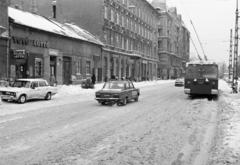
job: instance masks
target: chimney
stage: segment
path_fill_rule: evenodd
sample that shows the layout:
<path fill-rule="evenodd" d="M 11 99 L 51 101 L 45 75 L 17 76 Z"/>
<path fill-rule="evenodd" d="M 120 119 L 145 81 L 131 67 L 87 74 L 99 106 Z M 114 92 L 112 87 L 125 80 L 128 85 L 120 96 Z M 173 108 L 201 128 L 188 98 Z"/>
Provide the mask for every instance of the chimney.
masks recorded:
<path fill-rule="evenodd" d="M 57 1 L 55 0 L 53 0 L 52 3 L 53 17 L 55 20 L 56 18 L 56 5 Z"/>
<path fill-rule="evenodd" d="M 37 1 L 35 0 L 31 0 L 31 12 L 35 14 L 37 14 L 38 11 L 37 6 Z"/>

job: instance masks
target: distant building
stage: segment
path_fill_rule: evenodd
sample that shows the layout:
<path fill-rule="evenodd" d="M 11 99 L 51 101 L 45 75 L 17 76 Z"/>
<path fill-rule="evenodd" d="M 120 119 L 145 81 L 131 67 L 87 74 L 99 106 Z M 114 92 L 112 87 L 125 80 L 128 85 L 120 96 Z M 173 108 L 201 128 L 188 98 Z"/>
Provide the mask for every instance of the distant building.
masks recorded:
<path fill-rule="evenodd" d="M 10 7 L 4 6 L 8 10 L 9 28 L 10 30 L 9 35 L 10 41 L 9 54 L 8 58 L 5 56 L 0 62 L 4 63 L 7 59 L 9 62 L 6 66 L 8 68 L 8 72 L 0 72 L 3 73 L 8 73 L 8 78 L 12 79 L 23 78 L 43 78 L 49 81 L 57 81 L 58 84 L 66 84 L 79 83 L 84 79 L 91 76 L 93 70 L 102 66 L 100 62 L 95 63 L 94 61 L 95 57 L 100 58 L 102 54 L 102 49 L 103 43 L 90 33 L 74 24 L 66 23 L 65 24 L 58 22 L 53 18 L 47 18 L 33 13 Z M 97 77 L 96 73 L 97 81 L 102 81 L 102 76 Z"/>
<path fill-rule="evenodd" d="M 190 34 L 187 28 L 185 27 L 181 17 L 181 15 L 177 14 L 177 8 L 171 8 L 167 9 L 165 0 L 154 0 L 152 3 L 158 12 L 159 13 L 158 28 L 158 54 L 159 58 L 158 73 L 158 77 L 165 79 L 172 78 L 180 77 L 184 73 L 185 67 L 186 62 L 189 61 L 190 41 L 189 43 Z"/>
<path fill-rule="evenodd" d="M 138 80 L 155 79 L 157 75 L 157 65 L 158 61 L 157 50 L 157 12 L 147 0 L 72 0 L 68 0 L 66 1 L 58 1 L 57 4 L 58 8 L 57 12 L 58 14 L 57 19 L 66 22 L 75 22 L 80 26 L 89 31 L 100 39 L 105 45 L 103 49 L 103 56 L 95 59 L 102 61 L 102 67 L 98 68 L 98 72 L 102 73 L 103 77 L 110 77 L 114 75 L 118 77 L 127 77 Z M 50 2 L 49 0 L 41 0 L 42 3 L 38 2 L 39 6 L 38 12 L 47 16 L 52 15 L 45 9 L 49 8 Z M 24 0 L 25 4 L 27 8 L 27 0 Z"/>

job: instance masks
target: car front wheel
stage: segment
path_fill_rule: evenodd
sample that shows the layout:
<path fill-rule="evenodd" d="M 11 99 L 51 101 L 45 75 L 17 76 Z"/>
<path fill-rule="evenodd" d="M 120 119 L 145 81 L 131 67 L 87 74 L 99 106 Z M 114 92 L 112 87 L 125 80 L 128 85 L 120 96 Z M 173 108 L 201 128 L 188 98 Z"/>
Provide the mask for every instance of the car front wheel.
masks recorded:
<path fill-rule="evenodd" d="M 137 103 L 139 99 L 139 96 L 138 96 L 134 99 Z"/>
<path fill-rule="evenodd" d="M 45 97 L 45 100 L 51 100 L 52 95 L 50 94 L 52 93 L 48 92 Z"/>
<path fill-rule="evenodd" d="M 122 103 L 122 105 L 126 105 L 127 103 L 127 98 L 123 98 Z"/>
<path fill-rule="evenodd" d="M 18 102 L 22 104 L 26 102 L 26 96 L 25 95 L 21 95 L 18 100 Z"/>

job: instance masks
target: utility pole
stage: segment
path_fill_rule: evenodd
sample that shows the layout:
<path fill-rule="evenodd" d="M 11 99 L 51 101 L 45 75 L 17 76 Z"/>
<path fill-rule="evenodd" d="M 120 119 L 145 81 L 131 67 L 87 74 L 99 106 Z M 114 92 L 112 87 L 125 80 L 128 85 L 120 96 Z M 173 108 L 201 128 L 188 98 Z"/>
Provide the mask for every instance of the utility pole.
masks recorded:
<path fill-rule="evenodd" d="M 232 61 L 233 63 L 232 58 L 232 41 L 233 43 L 232 38 L 232 28 L 230 31 L 230 43 L 229 58 L 229 69 L 228 67 L 229 71 L 229 80 L 232 80 L 233 72 L 233 66 Z"/>
<path fill-rule="evenodd" d="M 232 86 L 236 85 L 236 83 L 238 79 L 238 67 L 237 69 L 238 65 L 238 37 L 239 39 L 238 32 L 238 21 L 239 17 L 238 4 L 238 0 L 236 0 L 236 14 L 235 18 L 236 16 L 235 20 L 236 18 L 235 23 L 235 30 L 234 45 L 234 56 L 233 71 L 233 77 Z"/>

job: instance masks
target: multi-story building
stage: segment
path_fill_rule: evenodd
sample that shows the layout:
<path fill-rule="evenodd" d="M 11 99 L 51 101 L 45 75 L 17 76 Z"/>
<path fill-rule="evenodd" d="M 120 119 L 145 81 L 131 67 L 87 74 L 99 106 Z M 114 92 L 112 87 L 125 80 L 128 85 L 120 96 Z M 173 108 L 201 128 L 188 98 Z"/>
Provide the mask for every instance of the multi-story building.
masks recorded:
<path fill-rule="evenodd" d="M 8 21 L 8 12 L 7 7 L 9 4 L 8 0 L 1 0 L 0 3 L 0 79 L 7 78 L 7 67 L 8 59 L 7 61 L 8 51 L 8 28 L 9 30 Z"/>
<path fill-rule="evenodd" d="M 171 8 L 167 9 L 166 4 L 166 0 L 154 0 L 152 3 L 158 12 L 159 13 L 158 28 L 158 52 L 159 58 L 158 73 L 158 77 L 165 79 L 171 78 L 175 78 L 181 76 L 185 69 L 185 65 L 188 60 L 189 62 L 189 57 L 190 45 L 189 40 L 190 34 L 187 28 L 185 27 L 181 17 L 181 15 L 177 14 L 177 8 Z"/>
<path fill-rule="evenodd" d="M 102 73 L 103 77 L 110 77 L 114 75 L 118 77 L 129 77 L 137 80 L 152 79 L 156 78 L 157 74 L 157 64 L 158 60 L 157 51 L 157 12 L 147 0 L 90 0 L 82 0 L 78 1 L 74 0 L 69 0 L 67 1 L 58 1 L 58 19 L 64 21 L 73 21 L 99 38 L 105 45 L 101 59 L 97 59 L 102 61 Z M 40 5 L 38 6 L 38 10 L 41 14 L 46 15 L 46 9 L 50 2 L 44 2 L 47 0 L 42 0 Z M 49 17 L 50 13 L 47 14 Z"/>

